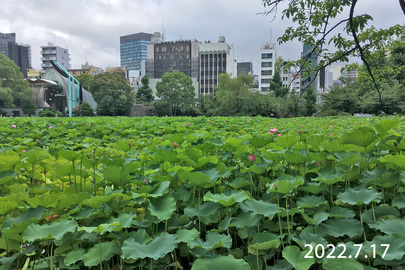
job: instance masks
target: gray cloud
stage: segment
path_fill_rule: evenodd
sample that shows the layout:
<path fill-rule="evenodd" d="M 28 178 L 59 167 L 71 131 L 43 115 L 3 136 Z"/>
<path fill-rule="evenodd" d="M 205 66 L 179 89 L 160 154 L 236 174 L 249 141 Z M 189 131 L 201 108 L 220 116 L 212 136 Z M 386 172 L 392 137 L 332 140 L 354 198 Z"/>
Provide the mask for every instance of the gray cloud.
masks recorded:
<path fill-rule="evenodd" d="M 256 67 L 259 60 L 259 52 L 261 44 L 269 41 L 271 34 L 273 43 L 291 23 L 280 19 L 282 14 L 278 14 L 275 20 L 271 16 L 256 15 L 265 10 L 261 0 L 161 0 L 95 0 L 91 1 L 85 0 L 70 1 L 66 0 L 37 0 L 33 1 L 21 0 L 3 0 L 0 12 L 0 32 L 10 32 L 10 23 L 12 32 L 17 33 L 17 42 L 31 45 L 32 53 L 32 61 L 35 68 L 40 68 L 40 47 L 50 42 L 69 49 L 72 67 L 77 69 L 86 61 L 99 67 L 119 66 L 119 36 L 140 32 L 151 32 L 161 31 L 164 23 L 168 40 L 191 39 L 217 41 L 219 35 L 225 36 L 228 43 L 234 46 L 236 56 L 238 61 L 254 61 Z M 374 18 L 373 24 L 377 27 L 385 27 L 395 24 L 402 24 L 405 18 L 400 9 L 397 1 L 363 0 L 358 3 L 357 13 L 370 13 Z M 298 42 L 292 42 L 278 46 L 278 55 L 282 55 L 286 59 L 297 59 L 300 54 L 302 47 Z"/>

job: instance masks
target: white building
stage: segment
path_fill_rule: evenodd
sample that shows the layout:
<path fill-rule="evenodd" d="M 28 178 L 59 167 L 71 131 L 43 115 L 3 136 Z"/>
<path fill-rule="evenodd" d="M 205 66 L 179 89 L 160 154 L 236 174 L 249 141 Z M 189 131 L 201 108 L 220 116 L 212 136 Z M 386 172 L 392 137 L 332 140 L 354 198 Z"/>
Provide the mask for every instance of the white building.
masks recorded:
<path fill-rule="evenodd" d="M 209 94 L 213 94 L 215 88 L 218 84 L 218 76 L 223 72 L 229 74 L 231 78 L 237 77 L 237 64 L 234 58 L 234 51 L 225 41 L 225 37 L 221 36 L 220 35 L 218 43 L 205 42 L 199 45 L 200 57 L 200 70 L 199 93 L 203 95 Z"/>
<path fill-rule="evenodd" d="M 260 75 L 259 88 L 261 92 L 266 92 L 270 91 L 270 82 L 275 72 L 275 63 L 277 58 L 276 53 L 276 49 L 275 44 L 271 43 L 267 43 L 263 45 L 262 46 L 260 52 L 261 57 L 260 68 Z"/>
<path fill-rule="evenodd" d="M 41 55 L 42 55 L 41 59 L 42 63 L 41 65 L 43 72 L 45 72 L 53 67 L 50 60 L 54 60 L 58 62 L 63 68 L 67 69 L 71 69 L 70 62 L 71 58 L 70 60 L 68 49 L 62 48 L 58 46 L 53 45 L 53 43 L 48 42 L 48 46 L 41 46 Z"/>

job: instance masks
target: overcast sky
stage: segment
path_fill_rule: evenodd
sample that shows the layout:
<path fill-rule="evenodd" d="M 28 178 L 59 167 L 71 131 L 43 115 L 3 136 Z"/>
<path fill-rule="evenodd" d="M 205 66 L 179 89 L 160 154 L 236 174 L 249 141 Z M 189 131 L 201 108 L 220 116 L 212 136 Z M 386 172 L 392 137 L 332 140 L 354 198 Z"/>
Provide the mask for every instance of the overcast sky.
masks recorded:
<path fill-rule="evenodd" d="M 1 0 L 0 19 L 0 32 L 4 33 L 15 32 L 18 43 L 30 44 L 31 48 L 33 68 L 40 68 L 40 47 L 50 42 L 69 50 L 72 68 L 80 68 L 86 61 L 98 67 L 112 67 L 120 65 L 119 41 L 121 36 L 142 32 L 152 33 L 161 32 L 164 25 L 167 41 L 194 39 L 203 42 L 207 40 L 217 42 L 219 36 L 225 36 L 226 42 L 234 48 L 236 61 L 250 61 L 254 63 L 255 73 L 257 73 L 260 47 L 263 43 L 271 41 L 276 42 L 286 28 L 292 24 L 288 21 L 282 21 L 280 13 L 275 20 L 270 16 L 257 15 L 265 10 L 261 0 L 74 0 Z M 370 13 L 374 18 L 374 26 L 383 27 L 405 23 L 405 17 L 399 7 L 398 0 L 359 0 L 356 13 Z M 277 46 L 277 54 L 285 59 L 298 59 L 303 46 L 296 42 L 289 43 Z"/>

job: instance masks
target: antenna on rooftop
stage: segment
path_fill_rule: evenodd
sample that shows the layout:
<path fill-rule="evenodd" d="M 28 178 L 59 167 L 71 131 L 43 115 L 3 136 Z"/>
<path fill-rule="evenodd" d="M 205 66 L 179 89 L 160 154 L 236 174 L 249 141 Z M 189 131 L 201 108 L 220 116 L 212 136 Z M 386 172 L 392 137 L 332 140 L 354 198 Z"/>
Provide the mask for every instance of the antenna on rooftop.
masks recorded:
<path fill-rule="evenodd" d="M 165 32 L 165 28 L 164 23 L 165 25 L 164 17 L 163 15 L 162 22 L 162 41 L 165 41 L 165 37 L 166 33 Z"/>

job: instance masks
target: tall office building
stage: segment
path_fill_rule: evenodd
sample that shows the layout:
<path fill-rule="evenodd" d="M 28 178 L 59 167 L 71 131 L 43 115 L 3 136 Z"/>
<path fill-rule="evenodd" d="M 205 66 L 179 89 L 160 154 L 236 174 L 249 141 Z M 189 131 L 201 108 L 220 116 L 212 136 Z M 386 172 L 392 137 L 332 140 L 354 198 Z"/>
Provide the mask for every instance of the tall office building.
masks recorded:
<path fill-rule="evenodd" d="M 20 70 L 23 74 L 26 79 L 27 77 L 27 69 L 31 68 L 31 47 L 28 45 L 16 43 L 16 33 L 0 33 L 0 52 L 15 62 L 16 65 L 20 67 Z"/>
<path fill-rule="evenodd" d="M 41 66 L 44 73 L 48 70 L 53 68 L 52 63 L 51 65 L 51 60 L 54 60 L 58 62 L 62 67 L 66 69 L 70 69 L 70 60 L 69 53 L 68 49 L 62 48 L 58 46 L 56 46 L 52 43 L 48 42 L 48 46 L 41 46 L 41 55 L 42 55 L 41 59 L 42 63 Z"/>
<path fill-rule="evenodd" d="M 266 43 L 261 47 L 260 54 L 261 58 L 260 67 L 260 75 L 259 88 L 261 92 L 267 92 L 271 90 L 270 87 L 270 82 L 275 72 L 276 53 L 276 49 L 275 44 L 271 43 Z"/>
<path fill-rule="evenodd" d="M 132 70 L 136 70 L 141 71 L 141 62 L 147 58 L 147 46 L 151 43 L 151 39 L 155 36 L 153 34 L 145 33 L 141 32 L 139 33 L 133 34 L 120 37 L 120 66 L 125 68 L 127 71 Z"/>
<path fill-rule="evenodd" d="M 204 95 L 207 94 L 214 94 L 214 90 L 218 83 L 218 76 L 223 72 L 227 73 L 232 78 L 237 76 L 237 65 L 234 59 L 234 52 L 232 48 L 225 42 L 225 37 L 221 36 L 220 35 L 218 43 L 205 42 L 199 45 L 200 55 L 200 77 L 199 86 L 200 90 L 199 93 Z"/>

